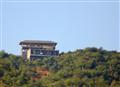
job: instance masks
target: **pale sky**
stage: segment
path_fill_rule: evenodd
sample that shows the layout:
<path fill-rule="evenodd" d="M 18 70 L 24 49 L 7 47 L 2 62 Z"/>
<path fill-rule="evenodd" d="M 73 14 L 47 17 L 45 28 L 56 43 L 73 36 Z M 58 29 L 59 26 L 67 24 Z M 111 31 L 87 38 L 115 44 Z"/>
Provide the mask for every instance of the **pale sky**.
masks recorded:
<path fill-rule="evenodd" d="M 82 49 L 88 47 L 103 47 L 104 49 L 111 50 L 119 50 L 119 4 L 118 0 L 106 0 L 104 3 L 104 0 L 91 0 L 87 2 L 87 0 L 57 0 L 59 2 L 54 2 L 55 0 L 47 0 L 50 1 L 44 0 L 34 0 L 37 2 L 28 2 L 31 1 L 35 1 L 33 0 L 2 0 L 2 23 L 0 21 L 0 24 L 2 24 L 2 40 L 1 40 L 0 44 L 2 44 L 2 48 L 0 50 L 3 49 L 7 52 L 15 54 L 20 54 L 20 50 L 21 48 L 18 43 L 22 40 L 50 40 L 54 41 L 58 43 L 57 48 L 60 52 L 65 51 L 72 51 L 78 49 Z M 38 2 L 40 1 L 46 1 L 46 2 Z M 19 2 L 14 2 L 14 1 L 18 1 Z M 69 2 L 69 1 L 73 1 L 74 2 Z"/>

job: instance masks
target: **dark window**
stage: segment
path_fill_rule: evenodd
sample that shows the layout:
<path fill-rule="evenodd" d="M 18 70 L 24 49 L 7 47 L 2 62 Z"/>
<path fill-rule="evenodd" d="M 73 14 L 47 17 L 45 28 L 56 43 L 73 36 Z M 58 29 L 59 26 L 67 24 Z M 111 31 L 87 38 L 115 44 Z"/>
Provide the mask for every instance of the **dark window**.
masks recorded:
<path fill-rule="evenodd" d="M 33 50 L 31 50 L 31 54 L 34 54 Z"/>
<path fill-rule="evenodd" d="M 47 55 L 51 55 L 51 52 L 49 51 L 48 50 Z"/>
<path fill-rule="evenodd" d="M 40 54 L 40 50 L 35 50 L 35 54 Z"/>

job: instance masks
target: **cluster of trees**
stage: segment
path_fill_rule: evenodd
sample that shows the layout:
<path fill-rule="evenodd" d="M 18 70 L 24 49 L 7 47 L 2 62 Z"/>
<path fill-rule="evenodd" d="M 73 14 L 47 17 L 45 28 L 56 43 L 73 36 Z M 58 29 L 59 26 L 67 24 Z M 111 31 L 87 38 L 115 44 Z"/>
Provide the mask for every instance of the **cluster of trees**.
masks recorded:
<path fill-rule="evenodd" d="M 48 57 L 42 58 L 38 60 L 32 61 L 24 61 L 20 56 L 16 56 L 11 54 L 7 54 L 6 52 L 2 51 L 0 51 L 0 87 L 120 87 L 120 53 L 115 51 L 110 51 L 104 50 L 101 48 L 98 49 L 93 47 L 93 48 L 80 49 L 73 52 L 62 53 L 57 57 Z M 39 68 L 47 70 L 50 73 L 46 76 L 45 76 L 37 71 L 36 72 L 36 67 Z M 33 78 L 39 78 L 35 80 Z"/>

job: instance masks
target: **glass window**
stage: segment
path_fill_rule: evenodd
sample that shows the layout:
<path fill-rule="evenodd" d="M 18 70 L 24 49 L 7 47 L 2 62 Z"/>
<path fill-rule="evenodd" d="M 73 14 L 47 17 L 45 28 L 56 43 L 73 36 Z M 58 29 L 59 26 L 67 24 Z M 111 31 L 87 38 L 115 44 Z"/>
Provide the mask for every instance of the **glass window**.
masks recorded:
<path fill-rule="evenodd" d="M 35 54 L 40 54 L 40 50 L 35 50 Z"/>
<path fill-rule="evenodd" d="M 34 52 L 35 51 L 31 50 L 31 54 L 34 54 Z"/>

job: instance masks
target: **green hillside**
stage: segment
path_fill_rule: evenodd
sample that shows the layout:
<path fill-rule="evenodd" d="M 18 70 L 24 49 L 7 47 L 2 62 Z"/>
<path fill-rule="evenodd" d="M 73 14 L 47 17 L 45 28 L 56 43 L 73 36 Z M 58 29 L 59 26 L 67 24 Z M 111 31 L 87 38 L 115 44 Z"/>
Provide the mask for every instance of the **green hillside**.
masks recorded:
<path fill-rule="evenodd" d="M 101 48 L 98 49 L 93 47 L 93 48 L 80 49 L 73 52 L 62 53 L 57 57 L 51 57 L 41 58 L 41 59 L 30 62 L 31 61 L 24 61 L 20 56 L 16 56 L 12 54 L 7 54 L 6 52 L 2 51 L 0 51 L 0 87 L 120 87 L 120 53 L 115 51 L 110 51 L 104 50 Z"/>

